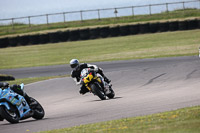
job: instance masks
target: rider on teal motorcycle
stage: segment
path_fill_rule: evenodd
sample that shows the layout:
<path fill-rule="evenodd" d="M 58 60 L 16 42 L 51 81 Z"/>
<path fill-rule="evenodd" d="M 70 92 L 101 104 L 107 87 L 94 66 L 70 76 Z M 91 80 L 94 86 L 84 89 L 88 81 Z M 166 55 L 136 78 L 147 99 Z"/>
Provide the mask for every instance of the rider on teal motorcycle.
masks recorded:
<path fill-rule="evenodd" d="M 45 113 L 43 108 L 38 101 L 33 98 L 28 96 L 25 92 L 24 89 L 24 85 L 23 83 L 19 85 L 15 84 L 16 85 L 9 86 L 9 84 L 5 82 L 1 83 L 0 81 L 0 121 L 3 121 L 4 119 L 11 123 L 17 123 L 20 121 L 18 120 L 23 120 L 31 117 L 37 120 L 41 119 L 43 118 Z"/>
<path fill-rule="evenodd" d="M 21 86 L 16 84 L 12 85 L 10 87 L 11 91 L 12 90 L 16 93 L 22 96 L 24 96 L 25 99 L 30 106 L 33 106 L 35 103 L 31 101 L 30 97 L 22 90 L 21 91 Z M 9 84 L 6 82 L 0 82 L 0 88 L 5 88 L 9 87 Z"/>

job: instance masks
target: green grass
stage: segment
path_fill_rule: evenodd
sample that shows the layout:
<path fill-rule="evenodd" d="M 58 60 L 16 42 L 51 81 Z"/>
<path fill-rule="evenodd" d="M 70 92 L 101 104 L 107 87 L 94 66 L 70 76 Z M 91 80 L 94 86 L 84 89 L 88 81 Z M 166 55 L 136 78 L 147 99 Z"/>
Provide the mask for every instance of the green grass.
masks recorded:
<path fill-rule="evenodd" d="M 58 43 L 42 45 L 22 46 L 18 47 L 0 48 L 0 69 L 18 68 L 25 67 L 44 66 L 51 65 L 68 64 L 72 58 L 78 58 L 82 62 L 110 61 L 117 60 L 141 59 L 144 58 L 170 57 L 177 56 L 184 56 L 197 55 L 200 39 L 200 30 L 192 30 L 188 31 L 184 31 L 170 32 L 151 34 L 146 34 L 120 37 L 101 39 L 83 41 L 69 42 Z"/>
<path fill-rule="evenodd" d="M 48 131 L 44 131 L 39 133 L 69 133 L 67 132 L 74 133 L 199 133 L 200 131 L 200 106 L 195 106 L 197 107 L 190 107 L 162 113 L 160 113 L 144 116 L 135 117 L 109 121 L 91 124 L 77 126 L 69 128 L 59 129 Z"/>
<path fill-rule="evenodd" d="M 0 36 L 12 34 L 18 34 L 23 33 L 43 31 L 45 32 L 45 30 L 50 30 L 54 29 L 55 30 L 59 30 L 65 28 L 76 28 L 92 26 L 108 25 L 117 24 L 133 23 L 140 22 L 154 21 L 163 20 L 177 19 L 181 19 L 195 17 L 200 17 L 200 11 L 197 9 L 188 9 L 184 10 L 178 10 L 156 14 L 148 15 L 139 15 L 122 17 L 114 18 L 105 18 L 100 20 L 96 19 L 80 21 L 68 22 L 64 23 L 62 22 L 58 23 L 54 23 L 47 25 L 46 24 L 34 25 L 32 24 L 30 29 L 28 24 L 23 24 L 19 23 L 14 24 L 14 30 L 12 25 L 0 25 Z"/>
<path fill-rule="evenodd" d="M 69 77 L 69 75 L 60 75 L 62 76 L 57 76 L 43 77 L 34 77 L 30 78 L 16 79 L 13 81 L 4 81 L 7 82 L 11 85 L 14 84 L 21 84 L 22 83 L 27 84 L 34 83 L 40 81 L 52 79 L 57 78 Z"/>

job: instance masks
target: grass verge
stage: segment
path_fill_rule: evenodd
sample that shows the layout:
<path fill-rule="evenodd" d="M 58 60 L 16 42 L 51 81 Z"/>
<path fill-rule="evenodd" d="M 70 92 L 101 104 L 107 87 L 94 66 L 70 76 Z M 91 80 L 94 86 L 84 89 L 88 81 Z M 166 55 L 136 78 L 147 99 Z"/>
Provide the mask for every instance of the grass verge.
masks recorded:
<path fill-rule="evenodd" d="M 60 76 L 56 76 L 44 77 L 34 77 L 30 78 L 16 79 L 13 81 L 4 81 L 7 82 L 11 85 L 14 84 L 22 84 L 20 83 L 28 84 L 40 81 L 52 79 L 56 78 L 69 77 L 69 75 L 64 75 Z"/>
<path fill-rule="evenodd" d="M 59 129 L 48 131 L 38 132 L 41 133 L 69 133 L 67 132 L 74 133 L 106 133 L 123 133 L 121 132 L 130 133 L 134 133 L 132 132 L 141 133 L 172 133 L 170 132 L 177 133 L 187 133 L 185 132 L 192 133 L 196 133 L 200 131 L 200 106 L 196 106 L 194 107 L 190 107 L 162 113 L 160 113 L 144 116 L 135 117 L 109 121 L 91 124 L 77 126 L 69 128 Z"/>
<path fill-rule="evenodd" d="M 83 62 L 109 61 L 118 60 L 140 59 L 145 58 L 170 57 L 175 56 L 184 56 L 197 55 L 200 39 L 200 30 L 190 30 L 186 31 L 168 32 L 162 33 L 137 35 L 109 38 L 92 40 L 71 42 L 54 43 L 54 44 L 39 45 L 25 46 L 4 48 L 0 49 L 0 69 L 5 69 L 27 67 L 41 66 L 54 65 L 65 64 L 69 62 L 72 58 L 76 58 Z"/>

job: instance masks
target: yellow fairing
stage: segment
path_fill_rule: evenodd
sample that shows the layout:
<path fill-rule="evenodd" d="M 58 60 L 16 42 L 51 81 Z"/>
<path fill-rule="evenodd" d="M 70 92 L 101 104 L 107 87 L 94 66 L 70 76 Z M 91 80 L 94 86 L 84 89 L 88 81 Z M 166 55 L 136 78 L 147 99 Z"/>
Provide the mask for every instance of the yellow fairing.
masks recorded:
<path fill-rule="evenodd" d="M 93 75 L 92 74 L 88 74 L 87 77 L 84 78 L 84 83 L 87 84 L 93 79 Z"/>
<path fill-rule="evenodd" d="M 88 89 L 89 90 L 91 91 L 91 89 L 88 85 L 89 81 L 90 83 L 92 79 L 96 79 L 99 83 L 101 83 L 101 79 L 98 77 L 96 76 L 95 78 L 92 74 L 88 74 L 87 77 L 84 78 L 84 81 L 85 85 Z"/>
<path fill-rule="evenodd" d="M 97 80 L 100 84 L 101 82 L 101 81 L 100 77 L 97 77 Z"/>

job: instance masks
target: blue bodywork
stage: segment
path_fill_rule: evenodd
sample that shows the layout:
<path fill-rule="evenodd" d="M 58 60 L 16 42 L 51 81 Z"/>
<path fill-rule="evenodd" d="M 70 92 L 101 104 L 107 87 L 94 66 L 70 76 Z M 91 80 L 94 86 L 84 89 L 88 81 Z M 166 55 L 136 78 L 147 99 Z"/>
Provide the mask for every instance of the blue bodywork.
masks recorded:
<path fill-rule="evenodd" d="M 20 117 L 20 119 L 21 119 L 26 116 L 29 115 L 31 110 L 27 102 L 24 97 L 16 93 L 10 89 L 10 87 L 2 89 L 0 87 L 0 106 L 5 106 L 9 111 L 11 108 L 9 104 L 15 105 L 13 106 L 16 107 L 17 110 Z M 19 85 L 21 86 L 21 90 L 22 89 L 24 88 L 24 84 Z"/>

